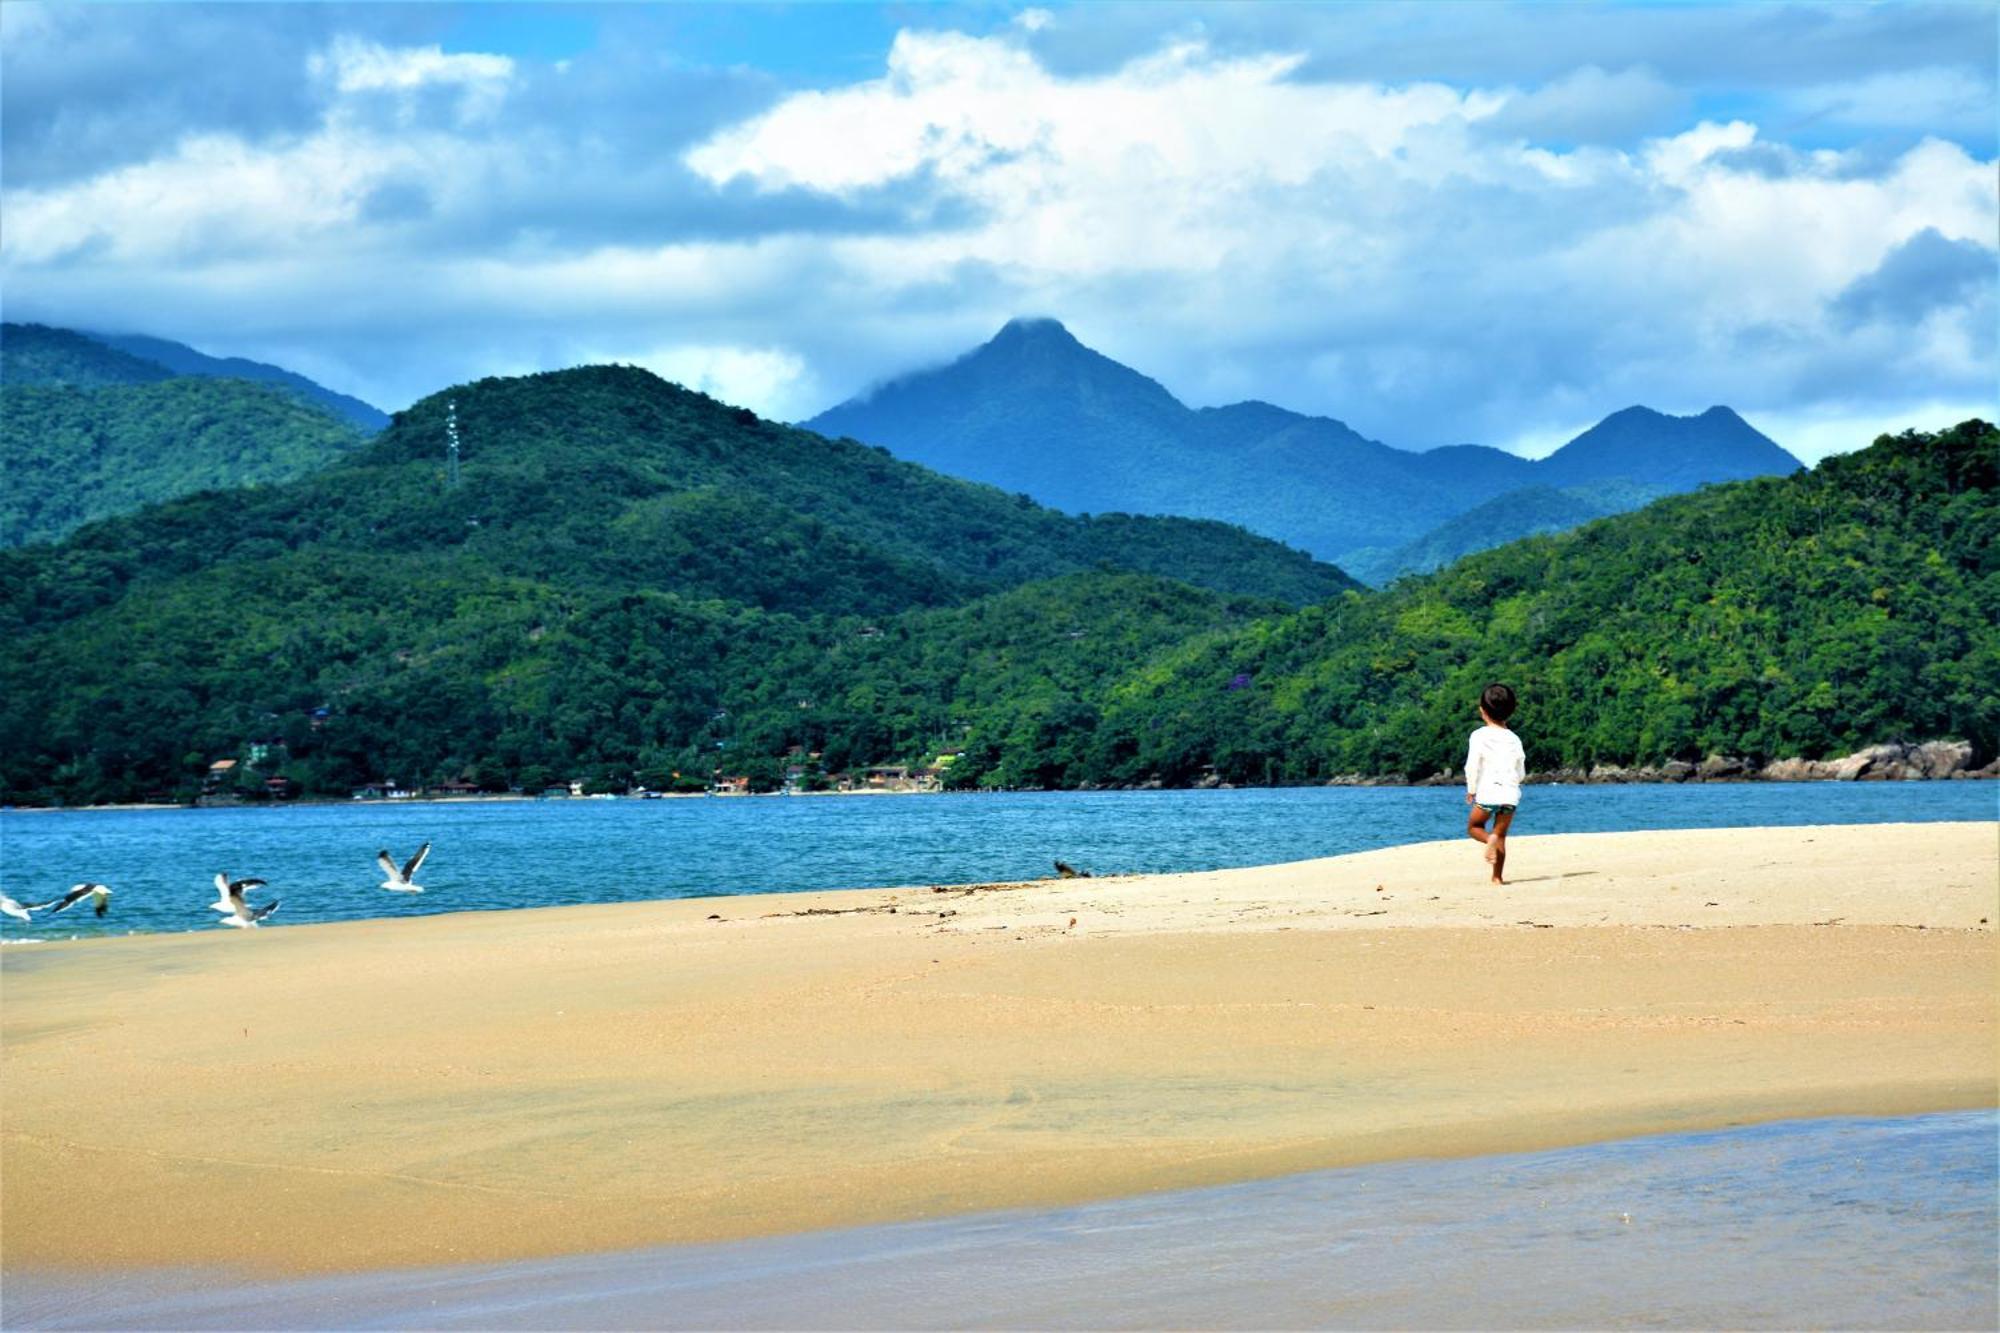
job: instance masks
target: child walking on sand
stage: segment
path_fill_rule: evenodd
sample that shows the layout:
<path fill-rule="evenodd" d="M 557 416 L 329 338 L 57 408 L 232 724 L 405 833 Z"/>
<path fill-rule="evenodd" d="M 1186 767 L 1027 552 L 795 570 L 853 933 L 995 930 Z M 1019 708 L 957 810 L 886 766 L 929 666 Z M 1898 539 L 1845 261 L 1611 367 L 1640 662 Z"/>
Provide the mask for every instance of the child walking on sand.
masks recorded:
<path fill-rule="evenodd" d="M 1525 776 L 1525 756 L 1519 738 L 1506 724 L 1516 708 L 1516 695 L 1510 687 L 1495 682 L 1481 692 L 1478 709 L 1485 725 L 1471 733 L 1465 767 L 1468 804 L 1471 808 L 1467 827 L 1468 836 L 1487 845 L 1485 858 L 1492 866 L 1491 883 L 1505 884 L 1506 837 L 1521 797 L 1520 785 Z M 1493 820 L 1490 833 L 1486 827 L 1489 817 Z"/>

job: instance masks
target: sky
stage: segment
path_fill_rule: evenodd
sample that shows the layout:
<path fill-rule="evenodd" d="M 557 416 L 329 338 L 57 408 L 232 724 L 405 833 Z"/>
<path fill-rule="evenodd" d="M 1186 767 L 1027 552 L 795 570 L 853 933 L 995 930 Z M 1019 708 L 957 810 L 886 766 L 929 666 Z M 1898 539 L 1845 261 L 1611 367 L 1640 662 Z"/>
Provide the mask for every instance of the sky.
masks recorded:
<path fill-rule="evenodd" d="M 1418 4 L 96 5 L 10 0 L 0 7 L 0 309 L 7 319 L 158 336 L 281 364 L 392 410 L 459 381 L 602 361 L 631 362 L 778 419 L 802 419 L 896 375 L 962 355 L 1016 315 L 1046 316 L 1198 407 L 1261 398 L 1411 449 L 1473 441 L 1538 454 L 1633 403 L 1680 414 L 1726 403 L 1808 462 L 1890 431 L 1996 416 L 1998 11 L 1991 4 Z"/>

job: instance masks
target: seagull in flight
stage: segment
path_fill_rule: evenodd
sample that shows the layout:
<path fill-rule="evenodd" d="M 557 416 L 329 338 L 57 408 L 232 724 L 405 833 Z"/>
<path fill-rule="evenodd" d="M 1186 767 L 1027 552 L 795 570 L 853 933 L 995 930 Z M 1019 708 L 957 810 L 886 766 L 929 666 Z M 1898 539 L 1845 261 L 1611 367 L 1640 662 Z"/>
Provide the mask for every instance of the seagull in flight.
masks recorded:
<path fill-rule="evenodd" d="M 265 918 L 275 912 L 280 904 L 277 899 L 267 904 L 252 906 L 245 902 L 244 895 L 249 890 L 264 886 L 266 881 L 254 877 L 231 881 L 222 872 L 214 876 L 218 894 L 218 901 L 210 905 L 212 910 L 225 914 L 221 920 L 221 925 L 237 928 L 255 928 Z"/>
<path fill-rule="evenodd" d="M 21 903 L 4 894 L 0 894 L 0 913 L 26 921 L 32 921 L 32 913 L 47 909 L 52 915 L 60 913 L 87 897 L 93 897 L 95 913 L 100 918 L 108 913 L 108 900 L 112 892 L 107 886 L 97 883 L 78 883 L 59 898 L 33 903 Z"/>
<path fill-rule="evenodd" d="M 387 877 L 380 886 L 385 891 L 406 893 L 420 893 L 424 891 L 423 886 L 414 883 L 414 876 L 429 854 L 432 844 L 428 840 L 400 870 L 386 849 L 378 851 L 376 860 Z"/>
<path fill-rule="evenodd" d="M 87 897 L 94 899 L 94 911 L 96 916 L 102 918 L 108 913 L 108 900 L 112 892 L 108 887 L 100 883 L 80 883 L 75 885 L 61 898 L 53 902 L 39 905 L 49 907 L 52 915 L 61 913 Z"/>

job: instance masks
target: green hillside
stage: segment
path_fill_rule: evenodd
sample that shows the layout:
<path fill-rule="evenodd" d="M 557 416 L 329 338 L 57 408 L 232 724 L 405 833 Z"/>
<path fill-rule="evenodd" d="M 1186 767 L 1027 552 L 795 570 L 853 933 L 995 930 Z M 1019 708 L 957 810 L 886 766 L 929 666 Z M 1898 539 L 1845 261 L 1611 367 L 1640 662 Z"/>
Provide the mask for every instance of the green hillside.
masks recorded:
<path fill-rule="evenodd" d="M 1320 781 L 1344 773 L 1424 775 L 1457 763 L 1479 685 L 1504 678 L 1522 690 L 1521 728 L 1534 766 L 1651 763 L 1712 752 L 1820 758 L 1888 739 L 1962 736 L 1983 760 L 2000 744 L 2000 531 L 1991 425 L 1893 437 L 1799 475 L 1716 486 L 1559 535 L 1525 539 L 1376 593 L 1233 528 L 1132 519 L 1076 520 L 887 458 L 875 449 L 787 429 L 625 368 L 594 368 L 456 389 L 466 443 L 462 486 L 446 488 L 438 461 L 443 397 L 425 400 L 350 460 L 288 485 L 192 497 L 87 528 L 65 543 L 0 554 L 0 793 L 18 802 L 107 800 L 190 787 L 210 759 L 282 744 L 269 769 L 323 792 L 378 778 L 532 784 L 553 777 L 658 785 L 722 768 L 774 781 L 793 746 L 835 769 L 962 751 L 951 781 L 1001 787 Z M 1221 570 L 1232 587 L 1192 587 Z"/>
<path fill-rule="evenodd" d="M 0 387 L 0 467 L 8 481 L 0 491 L 0 547 L 57 540 L 88 522 L 201 489 L 282 481 L 313 471 L 357 446 L 363 437 L 355 428 L 283 390 L 241 381 L 173 378 L 82 387 L 64 385 Z"/>
<path fill-rule="evenodd" d="M 1479 689 L 1491 679 L 1513 683 L 1524 701 L 1517 721 L 1532 768 L 1646 764 L 1723 752 L 1757 758 L 1834 756 L 1887 739 L 1968 739 L 1983 762 L 2000 748 L 2000 432 L 1977 420 L 1935 435 L 1906 433 L 1796 475 L 1716 486 L 1558 535 L 1524 539 L 1374 595 L 1355 595 L 1179 649 L 1109 689 L 1073 781 L 1187 783 L 1212 770 L 1226 782 L 1318 782 L 1343 773 L 1425 775 L 1460 762 Z M 964 769 L 1034 766 L 1038 756 L 982 745 Z"/>
<path fill-rule="evenodd" d="M 445 396 L 423 400 L 350 458 L 290 485 L 196 495 L 86 528 L 64 544 L 0 554 L 0 781 L 11 800 L 101 800 L 185 786 L 211 756 L 238 754 L 249 740 L 282 740 L 290 776 L 311 789 L 332 790 L 381 776 L 525 781 L 551 772 L 620 775 L 705 764 L 769 765 L 793 743 L 859 762 L 912 757 L 977 723 L 975 704 L 992 694 L 1085 693 L 1168 645 L 1357 587 L 1334 568 L 1219 523 L 1063 516 L 990 488 L 943 478 L 869 447 L 774 425 L 631 368 L 600 367 L 464 386 L 454 392 L 464 443 L 462 485 L 448 489 L 441 472 Z"/>

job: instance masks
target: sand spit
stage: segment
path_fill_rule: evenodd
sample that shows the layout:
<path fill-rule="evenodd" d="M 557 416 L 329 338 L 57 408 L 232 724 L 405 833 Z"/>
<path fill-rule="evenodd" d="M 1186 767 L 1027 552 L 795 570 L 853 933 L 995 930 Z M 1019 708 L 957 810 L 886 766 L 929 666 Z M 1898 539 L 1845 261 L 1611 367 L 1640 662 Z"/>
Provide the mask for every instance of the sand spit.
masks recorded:
<path fill-rule="evenodd" d="M 62 943 L 0 955 L 0 1261 L 6 1266 L 224 1264 L 260 1272 L 319 1271 L 537 1256 L 1065 1202 L 1399 1157 L 1474 1154 L 1787 1117 L 1994 1106 L 2000 826 L 1983 822 L 1518 837 L 1515 884 L 1492 889 L 1470 842 L 1428 844 L 1298 864 L 1201 874 L 627 904 Z"/>

